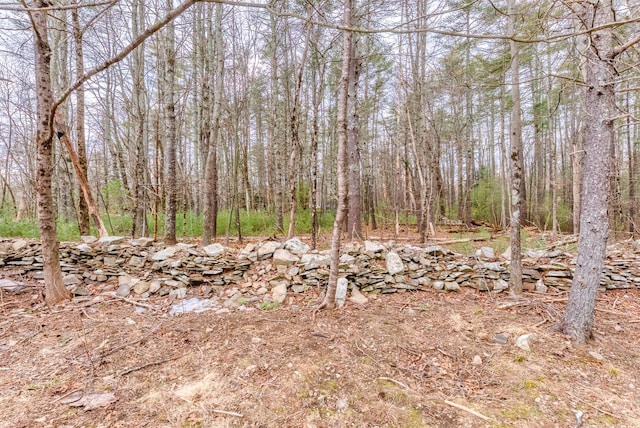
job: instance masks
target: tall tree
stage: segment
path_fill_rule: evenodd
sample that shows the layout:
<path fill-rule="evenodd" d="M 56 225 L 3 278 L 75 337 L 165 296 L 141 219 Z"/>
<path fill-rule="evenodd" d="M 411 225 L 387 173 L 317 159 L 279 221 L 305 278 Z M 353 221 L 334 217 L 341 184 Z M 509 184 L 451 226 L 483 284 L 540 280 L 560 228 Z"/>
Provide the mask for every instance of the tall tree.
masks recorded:
<path fill-rule="evenodd" d="M 330 256 L 330 273 L 324 298 L 319 307 L 333 308 L 335 304 L 335 298 L 339 269 L 341 239 L 347 208 L 347 137 L 348 115 L 348 99 L 349 79 L 352 74 L 350 69 L 354 64 L 351 60 L 351 48 L 353 34 L 349 31 L 343 31 L 342 64 L 339 87 L 337 118 L 338 145 L 337 150 L 337 171 L 338 199 L 336 216 L 334 221 L 332 234 Z M 350 28 L 352 24 L 353 0 L 344 0 L 343 23 L 344 28 Z"/>
<path fill-rule="evenodd" d="M 584 343 L 592 334 L 596 296 L 604 263 L 609 227 L 608 209 L 609 202 L 611 159 L 616 109 L 614 88 L 617 75 L 616 58 L 628 49 L 640 41 L 640 36 L 636 36 L 630 41 L 614 46 L 615 37 L 609 25 L 615 22 L 614 8 L 611 0 L 602 0 L 598 2 L 576 1 L 571 4 L 573 14 L 583 29 L 587 31 L 583 62 L 586 90 L 584 101 L 585 120 L 584 137 L 585 150 L 581 200 L 580 231 L 578 246 L 578 253 L 573 281 L 564 317 L 560 325 L 561 330 L 580 343 Z"/>
<path fill-rule="evenodd" d="M 216 9 L 214 26 L 213 63 L 213 106 L 210 121 L 210 125 L 204 129 L 208 134 L 209 145 L 206 160 L 205 171 L 204 224 L 203 243 L 208 244 L 216 237 L 218 206 L 218 161 L 217 157 L 218 143 L 221 135 L 220 128 L 221 107 L 223 87 L 224 65 L 224 47 L 222 33 L 222 18 L 223 8 L 221 4 L 217 4 Z M 210 78 L 205 75 L 205 79 Z"/>
<path fill-rule="evenodd" d="M 88 172 L 87 163 L 86 147 L 85 124 L 85 101 L 84 84 L 77 88 L 75 95 L 76 99 L 76 121 L 75 132 L 77 151 L 80 168 L 86 177 Z M 80 78 L 84 73 L 83 31 L 80 24 L 78 7 L 71 10 L 73 31 L 75 66 L 76 76 Z M 78 203 L 78 224 L 81 235 L 88 235 L 90 232 L 89 209 L 86 200 L 82 195 L 82 188 L 80 188 L 80 195 Z"/>
<path fill-rule="evenodd" d="M 176 238 L 177 191 L 176 152 L 177 141 L 176 123 L 175 88 L 176 62 L 175 31 L 173 21 L 166 26 L 166 37 L 164 38 L 165 68 L 164 72 L 165 86 L 164 102 L 166 126 L 166 161 L 167 165 L 166 180 L 166 190 L 167 194 L 165 220 L 165 241 L 169 244 L 176 244 Z M 173 0 L 167 0 L 166 5 L 168 10 L 173 9 Z"/>
<path fill-rule="evenodd" d="M 53 103 L 53 94 L 51 80 L 51 50 L 48 37 L 47 6 L 46 0 L 38 0 L 34 3 L 37 9 L 29 12 L 34 36 L 35 69 L 37 96 L 37 111 L 38 115 L 36 141 L 37 145 L 37 207 L 42 251 L 45 286 L 45 299 L 48 304 L 54 304 L 71 297 L 71 293 L 66 288 L 63 281 L 59 257 L 59 245 L 57 236 L 51 178 L 53 159 L 53 136 L 51 118 Z"/>
<path fill-rule="evenodd" d="M 520 225 L 524 214 L 524 196 L 522 190 L 524 177 L 522 135 L 520 90 L 519 67 L 519 48 L 516 41 L 510 39 L 511 63 L 511 82 L 513 103 L 512 108 L 510 136 L 511 136 L 511 150 L 510 154 L 512 175 L 511 200 L 511 225 L 510 240 L 511 252 L 510 275 L 510 288 L 513 293 L 522 294 L 522 273 Z M 515 0 L 509 0 L 509 23 L 508 30 L 509 34 L 515 34 Z"/>

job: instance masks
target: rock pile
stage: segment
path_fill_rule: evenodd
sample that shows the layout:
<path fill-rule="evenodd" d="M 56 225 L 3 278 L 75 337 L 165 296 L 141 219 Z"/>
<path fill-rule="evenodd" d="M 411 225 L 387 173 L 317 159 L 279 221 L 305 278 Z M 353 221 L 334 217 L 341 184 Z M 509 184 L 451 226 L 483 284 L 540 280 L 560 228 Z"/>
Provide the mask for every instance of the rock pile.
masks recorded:
<path fill-rule="evenodd" d="M 100 283 L 117 283 L 117 293 L 125 297 L 131 294 L 143 297 L 155 295 L 185 298 L 189 287 L 202 286 L 205 293 L 224 294 L 228 301 L 246 300 L 282 303 L 288 292 L 301 293 L 311 287 L 324 286 L 329 277 L 330 252 L 313 250 L 296 238 L 284 242 L 270 241 L 248 244 L 240 251 L 217 244 L 202 247 L 195 244 L 180 243 L 174 246 L 165 246 L 148 238 L 128 240 L 122 237 L 83 237 L 83 243 L 60 243 L 61 264 L 66 284 L 78 295 L 91 293 L 85 285 Z M 370 293 L 392 293 L 431 288 L 453 292 L 467 286 L 485 292 L 500 292 L 508 288 L 509 272 L 508 261 L 496 258 L 492 249 L 487 247 L 479 250 L 476 257 L 463 257 L 439 245 L 423 247 L 366 241 L 362 243 L 350 243 L 343 246 L 340 258 L 340 276 L 348 280 L 352 298 L 363 304 L 367 298 L 358 291 Z M 525 289 L 544 292 L 550 288 L 565 289 L 570 288 L 575 262 L 574 256 L 557 251 L 529 251 L 522 260 Z M 0 267 L 7 273 L 28 275 L 35 279 L 42 279 L 42 262 L 38 240 L 0 240 Z M 640 259 L 633 250 L 611 248 L 601 283 L 607 289 L 640 286 Z"/>

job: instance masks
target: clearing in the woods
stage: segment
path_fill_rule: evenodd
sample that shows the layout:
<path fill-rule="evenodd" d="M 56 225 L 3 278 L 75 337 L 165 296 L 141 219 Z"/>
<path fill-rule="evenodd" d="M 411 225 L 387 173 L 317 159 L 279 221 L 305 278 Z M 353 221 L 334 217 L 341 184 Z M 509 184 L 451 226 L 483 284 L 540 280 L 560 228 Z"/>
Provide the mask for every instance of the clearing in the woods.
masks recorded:
<path fill-rule="evenodd" d="M 163 310 L 151 310 L 117 298 L 92 305 L 84 301 L 46 309 L 34 287 L 30 292 L 0 295 L 0 427 L 473 427 L 640 427 L 640 294 L 636 289 L 602 292 L 597 301 L 595 339 L 579 348 L 551 328 L 563 312 L 567 293 L 527 294 L 521 299 L 464 288 L 457 294 L 433 290 L 373 296 L 361 307 L 349 302 L 343 310 L 314 312 L 309 304 L 319 301 L 321 290 L 315 288 L 289 297 L 283 306 L 247 309 L 223 314 L 208 312 L 168 316 L 169 299 L 159 297 L 152 302 Z M 532 334 L 528 351 L 516 345 L 519 336 Z M 189 295 L 199 295 L 196 287 Z"/>

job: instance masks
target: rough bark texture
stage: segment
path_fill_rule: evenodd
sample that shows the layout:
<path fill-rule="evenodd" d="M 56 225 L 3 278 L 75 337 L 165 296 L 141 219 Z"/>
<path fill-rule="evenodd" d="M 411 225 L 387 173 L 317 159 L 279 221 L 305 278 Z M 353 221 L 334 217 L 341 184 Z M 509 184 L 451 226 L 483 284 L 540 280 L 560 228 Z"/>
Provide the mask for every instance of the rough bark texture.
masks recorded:
<path fill-rule="evenodd" d="M 35 63 L 37 98 L 37 154 L 36 158 L 37 166 L 36 186 L 37 190 L 37 207 L 41 239 L 45 288 L 45 299 L 48 304 L 55 304 L 72 296 L 65 286 L 62 277 L 59 258 L 59 246 L 56 229 L 56 219 L 52 194 L 53 136 L 51 125 L 51 111 L 53 104 L 53 96 L 51 84 L 51 71 L 50 67 L 51 51 L 48 40 L 47 21 L 46 11 L 32 11 L 31 15 L 35 39 Z M 36 7 L 42 8 L 48 5 L 42 0 L 38 0 Z"/>
<path fill-rule="evenodd" d="M 145 167 L 146 158 L 145 129 L 145 121 L 146 117 L 145 106 L 144 59 L 145 45 L 141 44 L 133 53 L 134 57 L 132 74 L 133 80 L 132 90 L 134 124 L 134 161 L 133 184 L 133 229 L 131 234 L 135 237 L 147 235 L 146 208 Z M 137 36 L 142 33 L 144 26 L 144 0 L 137 0 L 133 6 L 132 13 L 133 33 Z"/>
<path fill-rule="evenodd" d="M 166 27 L 167 35 L 165 41 L 165 52 L 166 56 L 165 73 L 165 97 L 166 133 L 166 160 L 167 164 L 166 187 L 167 196 L 166 205 L 165 230 L 165 241 L 169 244 L 173 244 L 177 243 L 176 236 L 177 194 L 176 159 L 176 149 L 177 141 L 175 103 L 175 60 L 176 60 L 174 28 L 172 22 Z M 167 9 L 171 10 L 173 6 L 173 0 L 167 0 Z"/>
<path fill-rule="evenodd" d="M 510 275 L 510 289 L 513 294 L 522 294 L 522 271 L 520 230 L 523 213 L 523 205 L 522 200 L 524 196 L 521 191 L 524 175 L 522 164 L 523 153 L 521 131 L 521 113 L 519 79 L 519 49 L 516 41 L 511 41 L 510 44 L 512 61 L 511 65 L 512 83 L 512 95 L 513 101 L 511 121 L 511 160 L 512 176 L 511 225 L 510 240 L 511 252 Z M 510 15 L 508 32 L 513 33 L 514 29 L 513 22 L 515 18 L 513 14 L 513 0 L 509 4 Z"/>
<path fill-rule="evenodd" d="M 361 169 L 361 157 L 359 128 L 360 124 L 358 109 L 358 96 L 360 67 L 360 59 L 357 54 L 356 49 L 356 44 L 352 38 L 350 53 L 350 59 L 351 63 L 349 67 L 348 112 L 347 148 L 348 166 L 348 211 L 347 232 L 350 239 L 362 239 L 361 202 L 361 185 L 360 181 Z"/>
<path fill-rule="evenodd" d="M 84 119 L 85 102 L 84 99 L 84 85 L 80 85 L 76 91 L 76 125 L 75 129 L 76 137 L 77 153 L 80 169 L 86 178 L 88 173 L 87 164 Z M 71 13 L 72 17 L 73 31 L 73 35 L 75 47 L 75 58 L 76 76 L 82 76 L 84 71 L 83 36 L 80 26 L 78 9 L 72 9 Z M 80 197 L 78 203 L 78 222 L 79 230 L 81 235 L 86 235 L 90 234 L 90 228 L 89 207 L 84 197 Z M 80 190 L 81 196 L 83 191 L 80 186 Z"/>
<path fill-rule="evenodd" d="M 583 343 L 592 336 L 596 296 L 604 263 L 609 226 L 608 217 L 608 199 L 610 187 L 611 149 L 614 133 L 613 119 L 615 112 L 614 80 L 616 73 L 614 65 L 613 36 L 610 28 L 590 33 L 585 53 L 586 59 L 584 64 L 586 81 L 585 109 L 585 151 L 582 188 L 582 206 L 580 218 L 580 231 L 576 269 L 561 329 L 579 343 Z M 610 0 L 606 0 L 598 3 L 582 2 L 576 5 L 577 17 L 587 30 L 614 21 Z"/>
<path fill-rule="evenodd" d="M 338 190 L 338 201 L 336 217 L 334 222 L 332 235 L 330 255 L 330 273 L 326 291 L 321 307 L 331 308 L 335 307 L 335 296 L 339 270 L 340 240 L 346 215 L 347 203 L 347 128 L 348 94 L 351 61 L 350 60 L 352 37 L 352 33 L 344 31 L 343 36 L 343 56 L 339 90 L 337 118 L 338 132 L 337 176 Z M 344 20 L 343 24 L 346 28 L 351 26 L 352 0 L 344 0 Z"/>
<path fill-rule="evenodd" d="M 211 117 L 211 125 L 209 141 L 209 146 L 205 168 L 205 187 L 204 224 L 203 243 L 208 244 L 217 237 L 218 193 L 218 183 L 217 154 L 218 142 L 220 134 L 220 116 L 223 85 L 224 59 L 224 52 L 222 34 L 222 5 L 218 4 L 216 8 L 215 31 L 214 29 L 215 51 L 215 76 L 213 96 L 213 109 Z"/>

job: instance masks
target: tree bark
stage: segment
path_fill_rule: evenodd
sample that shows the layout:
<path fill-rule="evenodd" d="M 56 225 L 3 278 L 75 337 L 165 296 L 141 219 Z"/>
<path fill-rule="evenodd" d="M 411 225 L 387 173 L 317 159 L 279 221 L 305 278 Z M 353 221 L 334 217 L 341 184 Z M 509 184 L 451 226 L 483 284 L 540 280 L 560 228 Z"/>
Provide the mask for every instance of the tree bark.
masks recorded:
<path fill-rule="evenodd" d="M 71 299 L 71 294 L 64 284 L 59 259 L 59 245 L 56 229 L 56 222 L 52 192 L 53 138 L 51 131 L 50 117 L 53 104 L 53 95 L 51 83 L 51 71 L 50 67 L 51 53 L 48 37 L 47 11 L 35 10 L 30 13 L 35 38 L 34 42 L 36 86 L 37 92 L 37 152 L 36 156 L 37 170 L 36 182 L 37 192 L 37 210 L 38 214 L 45 285 L 45 300 L 47 304 L 54 304 L 66 299 Z M 35 4 L 37 8 L 44 8 L 49 4 L 44 0 L 38 0 Z"/>
<path fill-rule="evenodd" d="M 80 85 L 76 91 L 75 95 L 76 99 L 76 125 L 75 129 L 77 152 L 79 164 L 79 168 L 83 173 L 86 178 L 88 173 L 84 122 L 85 120 L 85 108 L 84 85 Z M 84 73 L 83 35 L 80 26 L 78 9 L 74 8 L 71 12 L 73 29 L 73 35 L 75 47 L 75 58 L 76 76 L 80 78 Z M 79 230 L 81 235 L 90 235 L 90 225 L 89 208 L 85 198 L 81 196 L 85 194 L 80 183 L 79 185 L 81 197 L 78 202 L 78 222 Z M 98 232 L 102 233 L 102 229 Z"/>
<path fill-rule="evenodd" d="M 522 276 L 521 243 L 520 231 L 523 212 L 523 203 L 522 184 L 524 179 L 523 162 L 523 153 L 521 132 L 521 115 L 519 69 L 519 49 L 517 43 L 510 40 L 512 85 L 512 97 L 513 101 L 510 132 L 511 140 L 511 150 L 512 186 L 511 190 L 512 198 L 511 202 L 510 241 L 511 250 L 510 273 L 510 289 L 513 294 L 522 294 Z M 514 34 L 514 0 L 509 1 L 509 34 Z"/>
<path fill-rule="evenodd" d="M 609 228 L 608 213 L 608 200 L 610 188 L 611 150 L 614 137 L 614 127 L 613 118 L 616 113 L 614 87 L 616 73 L 612 29 L 605 29 L 589 33 L 584 62 L 586 91 L 585 100 L 585 150 L 582 189 L 582 206 L 580 214 L 580 230 L 577 261 L 573 280 L 564 317 L 560 325 L 561 330 L 579 343 L 583 343 L 592 336 L 596 296 L 604 263 Z M 574 5 L 576 17 L 587 30 L 615 21 L 611 0 L 604 0 L 596 3 L 581 1 Z"/>
<path fill-rule="evenodd" d="M 358 108 L 358 88 L 359 90 L 360 59 L 357 52 L 356 44 L 352 37 L 350 52 L 350 58 L 351 63 L 349 67 L 348 110 L 347 148 L 348 176 L 348 209 L 347 234 L 350 239 L 362 239 L 361 202 L 361 183 L 360 185 L 361 165 L 360 134 L 359 130 L 360 124 Z"/>
<path fill-rule="evenodd" d="M 177 196 L 176 150 L 177 140 L 176 131 L 175 94 L 175 63 L 176 59 L 174 22 L 172 22 L 167 25 L 165 43 L 165 71 L 164 75 L 165 95 L 164 99 L 166 120 L 166 160 L 167 164 L 166 181 L 166 190 L 167 194 L 165 218 L 165 242 L 171 245 L 177 243 L 176 234 Z M 169 11 L 173 8 L 173 0 L 167 0 L 166 6 Z"/>
<path fill-rule="evenodd" d="M 343 54 L 338 99 L 337 122 L 338 141 L 337 168 L 338 199 L 337 210 L 332 233 L 330 256 L 330 273 L 325 295 L 320 307 L 333 308 L 335 304 L 335 297 L 339 270 L 340 242 L 347 209 L 347 144 L 348 98 L 349 78 L 351 74 L 350 68 L 353 64 L 350 58 L 351 53 L 352 33 L 348 31 L 343 31 Z M 352 24 L 352 0 L 344 0 L 344 12 L 343 25 L 349 28 Z"/>
<path fill-rule="evenodd" d="M 211 241 L 216 239 L 217 235 L 218 197 L 218 162 L 217 158 L 218 142 L 220 138 L 220 122 L 224 69 L 224 46 L 222 36 L 222 5 L 217 3 L 216 8 L 214 36 L 214 74 L 213 109 L 211 115 L 211 119 L 209 143 L 205 169 L 205 194 L 203 243 L 206 245 L 211 243 Z"/>

